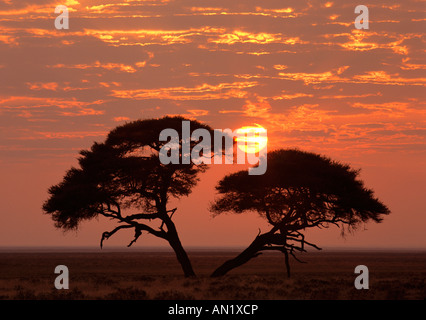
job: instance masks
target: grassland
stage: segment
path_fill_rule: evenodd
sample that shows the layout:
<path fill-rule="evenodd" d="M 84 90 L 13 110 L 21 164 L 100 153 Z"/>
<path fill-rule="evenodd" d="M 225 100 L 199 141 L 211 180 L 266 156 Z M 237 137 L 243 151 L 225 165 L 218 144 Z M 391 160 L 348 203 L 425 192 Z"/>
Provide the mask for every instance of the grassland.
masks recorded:
<path fill-rule="evenodd" d="M 96 252 L 0 252 L 0 299 L 9 300 L 46 299 L 50 300 L 65 299 L 127 299 L 177 299 L 214 300 L 218 299 L 259 300 L 270 299 L 274 300 L 325 299 L 329 300 L 352 299 L 385 300 L 426 299 L 426 252 L 390 252 L 326 251 L 305 253 L 299 257 L 307 263 L 291 260 L 292 274 L 291 278 L 287 278 L 284 266 L 283 255 L 275 253 L 266 253 L 221 278 L 210 278 L 209 274 L 224 261 L 235 256 L 236 252 L 188 252 L 198 277 L 188 279 L 183 277 L 181 270 L 173 254 L 168 252 L 117 252 L 100 251 Z M 354 267 L 361 264 L 366 265 L 369 269 L 369 290 L 357 290 L 354 286 Z M 56 290 L 53 282 L 57 276 L 54 272 L 56 265 L 66 265 L 69 269 L 69 290 Z"/>

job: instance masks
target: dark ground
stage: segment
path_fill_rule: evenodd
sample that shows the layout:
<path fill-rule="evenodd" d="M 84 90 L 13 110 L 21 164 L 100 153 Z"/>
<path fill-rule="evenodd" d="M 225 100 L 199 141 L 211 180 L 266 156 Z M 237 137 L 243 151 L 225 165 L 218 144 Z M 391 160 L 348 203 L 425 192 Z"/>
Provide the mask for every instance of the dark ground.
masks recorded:
<path fill-rule="evenodd" d="M 21 299 L 114 299 L 173 299 L 220 300 L 239 299 L 243 300 L 284 299 L 325 299 L 329 300 L 342 299 L 394 300 L 407 299 L 426 299 L 426 251 L 407 251 L 401 252 L 381 251 L 331 251 L 309 252 L 298 256 L 307 263 L 300 263 L 291 259 L 292 274 L 291 279 L 287 278 L 284 265 L 284 255 L 276 253 L 265 253 L 222 278 L 210 278 L 209 274 L 224 261 L 235 256 L 237 252 L 216 252 L 212 251 L 188 252 L 198 277 L 189 279 L 183 277 L 181 269 L 172 252 L 115 252 L 98 250 L 91 252 L 6 252 L 0 252 L 0 300 Z M 357 276 L 354 272 L 356 265 L 366 265 L 369 269 L 369 290 L 356 290 L 353 282 Z M 56 290 L 53 284 L 58 275 L 53 272 L 57 265 L 66 265 L 69 269 L 69 290 Z"/>

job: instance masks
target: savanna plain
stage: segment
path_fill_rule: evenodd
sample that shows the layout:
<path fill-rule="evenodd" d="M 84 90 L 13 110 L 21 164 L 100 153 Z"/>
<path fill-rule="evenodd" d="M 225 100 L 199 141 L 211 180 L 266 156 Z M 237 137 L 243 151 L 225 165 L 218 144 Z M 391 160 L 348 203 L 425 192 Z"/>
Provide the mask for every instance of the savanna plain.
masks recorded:
<path fill-rule="evenodd" d="M 61 300 L 95 300 L 99 299 L 118 300 L 122 299 L 131 300 L 232 300 L 305 300 L 309 299 L 346 300 L 417 300 L 426 298 L 426 250 L 385 251 L 329 250 L 306 252 L 297 256 L 306 263 L 291 260 L 291 278 L 287 277 L 283 254 L 267 252 L 222 277 L 211 279 L 210 274 L 225 261 L 236 256 L 239 252 L 211 250 L 193 251 L 188 252 L 197 276 L 193 278 L 185 278 L 173 253 L 161 251 L 141 251 L 88 250 L 76 251 L 67 250 L 63 251 L 20 251 L 4 250 L 0 252 L 0 300 Z M 369 290 L 357 290 L 354 286 L 354 280 L 358 275 L 353 272 L 357 265 L 367 265 L 369 272 Z M 54 270 L 57 265 L 66 265 L 69 270 L 69 290 L 60 290 L 55 288 L 54 283 L 56 276 Z"/>

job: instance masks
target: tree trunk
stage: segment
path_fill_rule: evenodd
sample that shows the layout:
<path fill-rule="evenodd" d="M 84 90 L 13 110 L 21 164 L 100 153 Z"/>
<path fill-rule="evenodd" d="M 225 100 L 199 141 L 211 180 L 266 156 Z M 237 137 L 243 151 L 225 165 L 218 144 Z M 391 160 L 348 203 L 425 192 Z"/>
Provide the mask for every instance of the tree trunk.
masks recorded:
<path fill-rule="evenodd" d="M 284 249 L 285 259 L 285 263 L 287 271 L 287 275 L 289 279 L 290 277 L 290 271 L 289 256 L 287 249 Z"/>
<path fill-rule="evenodd" d="M 227 261 L 214 271 L 211 275 L 211 277 L 218 277 L 224 275 L 233 269 L 242 265 L 249 261 L 251 259 L 261 254 L 260 252 L 259 252 L 266 243 L 265 241 L 268 234 L 264 234 L 256 237 L 254 241 L 250 244 L 251 245 L 236 257 Z"/>
<path fill-rule="evenodd" d="M 180 264 L 184 273 L 185 277 L 196 277 L 195 273 L 193 270 L 192 265 L 187 254 L 182 245 L 177 233 L 177 231 L 173 223 L 170 220 L 167 224 L 168 231 L 167 234 L 167 239 L 169 243 L 173 249 Z"/>
<path fill-rule="evenodd" d="M 236 257 L 225 262 L 211 274 L 211 277 L 218 277 L 224 275 L 233 269 L 242 265 L 249 261 L 251 259 L 260 255 L 262 250 L 271 249 L 271 247 L 266 247 L 264 246 L 272 244 L 284 246 L 286 242 L 286 238 L 281 235 L 283 234 L 274 234 L 275 229 L 272 230 L 264 234 L 258 235 L 250 245 L 241 253 Z M 285 263 L 288 277 L 290 277 L 290 270 L 289 259 L 287 249 L 284 247 L 281 249 L 274 248 L 273 250 L 278 250 L 282 251 L 285 255 Z"/>

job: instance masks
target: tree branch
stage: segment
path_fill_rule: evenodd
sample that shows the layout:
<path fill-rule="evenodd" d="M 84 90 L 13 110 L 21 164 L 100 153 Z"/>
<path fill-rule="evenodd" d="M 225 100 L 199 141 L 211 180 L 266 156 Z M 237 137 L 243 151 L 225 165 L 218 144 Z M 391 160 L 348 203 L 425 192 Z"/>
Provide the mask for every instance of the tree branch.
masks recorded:
<path fill-rule="evenodd" d="M 144 224 L 140 224 L 138 223 L 134 228 L 140 231 L 146 231 L 160 238 L 166 239 L 167 238 L 167 234 L 165 231 L 161 230 L 156 230 L 149 226 Z M 136 231 L 135 232 L 136 234 Z"/>
<path fill-rule="evenodd" d="M 129 221 L 138 219 L 142 219 L 149 220 L 158 218 L 158 214 L 156 213 L 137 213 L 139 214 L 135 214 L 124 217 L 124 220 Z"/>
<path fill-rule="evenodd" d="M 142 232 L 139 228 L 135 228 L 135 233 L 134 238 L 129 244 L 127 247 L 129 247 L 134 243 L 138 240 L 137 239 L 141 236 Z"/>
<path fill-rule="evenodd" d="M 110 238 L 111 236 L 121 229 L 127 228 L 131 228 L 134 226 L 130 225 L 121 225 L 112 230 L 113 231 L 107 232 L 108 231 L 103 232 L 102 237 L 100 243 L 101 250 L 103 247 L 103 241 Z"/>

